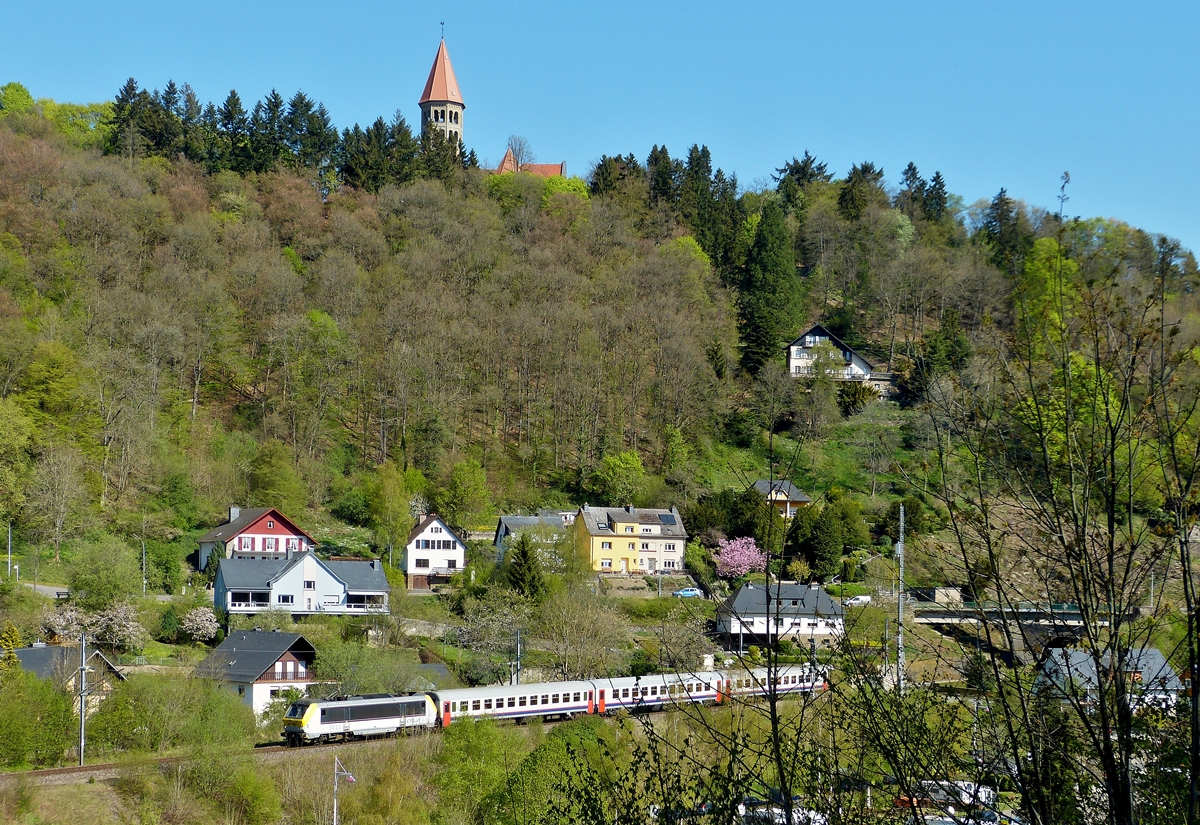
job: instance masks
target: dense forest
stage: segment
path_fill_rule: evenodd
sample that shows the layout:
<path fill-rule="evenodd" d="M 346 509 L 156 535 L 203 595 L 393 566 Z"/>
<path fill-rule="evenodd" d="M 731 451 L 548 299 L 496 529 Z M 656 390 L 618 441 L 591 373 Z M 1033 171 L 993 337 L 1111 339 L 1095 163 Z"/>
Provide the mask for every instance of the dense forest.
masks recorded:
<path fill-rule="evenodd" d="M 679 157 L 655 144 L 644 163 L 632 153 L 601 157 L 584 181 L 487 174 L 463 147 L 445 142 L 436 131 L 414 136 L 402 117 L 337 131 L 323 106 L 298 92 L 286 102 L 276 91 L 247 110 L 235 91 L 221 105 L 201 104 L 188 86 L 146 91 L 131 79 L 110 103 L 76 106 L 35 99 L 15 82 L 0 89 L 0 503 L 19 540 L 54 553 L 98 531 L 168 543 L 218 520 L 229 503 L 260 503 L 324 513 L 374 529 L 380 545 L 404 530 L 380 514 L 386 490 L 422 495 L 465 527 L 479 527 L 493 512 L 628 498 L 647 505 L 688 504 L 729 484 L 742 455 L 781 462 L 776 445 L 821 445 L 863 402 L 784 375 L 783 344 L 817 320 L 899 378 L 903 406 L 918 403 L 937 376 L 964 369 L 977 342 L 1014 332 L 1015 296 L 1045 283 L 1063 258 L 1134 279 L 1153 279 L 1187 299 L 1197 276 L 1195 259 L 1176 242 L 1108 219 L 1079 219 L 1027 205 L 1002 190 L 991 200 L 965 205 L 938 172 L 927 178 L 910 163 L 895 185 L 870 161 L 855 165 L 840 178 L 812 155 L 782 159 L 772 189 L 746 190 L 698 144 Z M 911 492 L 897 466 L 920 459 L 921 441 L 907 436 L 876 456 L 869 483 L 844 492 L 873 499 L 881 472 L 891 498 Z M 794 458 L 782 470 L 823 491 L 839 479 L 801 469 Z"/>

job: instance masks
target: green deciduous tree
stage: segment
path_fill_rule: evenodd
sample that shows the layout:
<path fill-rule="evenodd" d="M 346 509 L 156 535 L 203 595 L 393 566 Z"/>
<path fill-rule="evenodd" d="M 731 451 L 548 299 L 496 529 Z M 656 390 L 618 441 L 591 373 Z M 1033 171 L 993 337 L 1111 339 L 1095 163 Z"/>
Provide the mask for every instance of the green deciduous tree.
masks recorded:
<path fill-rule="evenodd" d="M 621 506 L 633 503 L 639 492 L 645 473 L 641 459 L 636 451 L 625 451 L 619 453 L 606 455 L 592 475 L 590 489 L 610 506 Z"/>
<path fill-rule="evenodd" d="M 457 463 L 452 469 L 446 483 L 435 495 L 435 505 L 440 515 L 456 528 L 470 529 L 480 525 L 490 517 L 492 512 L 492 498 L 485 471 L 478 461 L 470 458 Z"/>

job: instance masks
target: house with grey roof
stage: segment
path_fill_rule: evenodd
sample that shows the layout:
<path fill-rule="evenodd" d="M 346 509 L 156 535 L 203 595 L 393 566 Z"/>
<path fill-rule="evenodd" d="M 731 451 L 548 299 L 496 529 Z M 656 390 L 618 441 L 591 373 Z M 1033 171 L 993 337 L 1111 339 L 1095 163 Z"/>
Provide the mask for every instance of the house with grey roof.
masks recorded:
<path fill-rule="evenodd" d="M 315 657 L 315 647 L 299 634 L 271 631 L 232 631 L 197 667 L 196 674 L 201 677 L 216 680 L 233 691 L 259 715 L 263 712 L 271 700 L 290 690 L 304 694 L 314 685 L 313 668 Z"/>
<path fill-rule="evenodd" d="M 623 507 L 595 507 L 585 504 L 576 515 L 574 526 L 579 552 L 588 552 L 592 569 L 597 572 L 623 574 L 650 573 L 674 573 L 683 571 L 687 532 L 677 509 L 639 508 L 631 505 Z"/>
<path fill-rule="evenodd" d="M 280 609 L 295 615 L 331 614 L 350 615 L 387 612 L 390 588 L 380 560 L 347 561 L 321 560 L 315 553 L 307 552 L 280 559 L 225 559 L 219 564 L 214 583 L 214 606 L 231 614 L 251 615 L 270 609 Z"/>
<path fill-rule="evenodd" d="M 765 478 L 754 481 L 753 488 L 777 508 L 781 516 L 785 518 L 792 518 L 799 509 L 812 503 L 812 499 L 789 480 L 785 479 L 771 480 Z"/>
<path fill-rule="evenodd" d="M 1050 650 L 1039 669 L 1035 687 L 1065 702 L 1078 702 L 1086 705 L 1095 702 L 1099 691 L 1111 688 L 1119 675 L 1110 669 L 1111 655 L 1106 651 L 1099 656 L 1102 679 L 1098 677 L 1096 656 L 1090 651 L 1078 648 L 1055 648 Z M 1147 705 L 1174 707 L 1186 687 L 1174 669 L 1159 650 L 1153 647 L 1124 651 L 1120 672 L 1130 706 L 1135 708 Z"/>
<path fill-rule="evenodd" d="M 13 649 L 22 669 L 50 682 L 68 694 L 77 694 L 80 662 L 80 651 L 78 646 L 71 647 L 52 645 L 36 642 L 32 646 Z M 88 670 L 87 679 L 88 695 L 86 703 L 88 716 L 93 713 L 119 682 L 125 681 L 125 677 L 111 660 L 98 649 L 90 648 L 86 653 Z"/>
<path fill-rule="evenodd" d="M 315 549 L 316 541 L 275 508 L 242 508 L 230 506 L 228 522 L 210 530 L 199 538 L 198 568 L 204 570 L 211 557 L 259 560 L 273 560 Z"/>
<path fill-rule="evenodd" d="M 716 608 L 716 628 L 731 644 L 739 647 L 749 641 L 770 643 L 780 638 L 815 639 L 826 643 L 844 633 L 844 609 L 821 586 L 793 582 L 773 582 L 768 585 L 759 583 L 744 584 Z"/>
<path fill-rule="evenodd" d="M 497 563 L 502 563 L 513 540 L 521 533 L 528 532 L 533 537 L 535 544 L 546 546 L 552 545 L 563 538 L 574 521 L 576 515 L 576 511 L 560 511 L 542 510 L 536 515 L 503 515 L 499 517 L 493 543 Z"/>

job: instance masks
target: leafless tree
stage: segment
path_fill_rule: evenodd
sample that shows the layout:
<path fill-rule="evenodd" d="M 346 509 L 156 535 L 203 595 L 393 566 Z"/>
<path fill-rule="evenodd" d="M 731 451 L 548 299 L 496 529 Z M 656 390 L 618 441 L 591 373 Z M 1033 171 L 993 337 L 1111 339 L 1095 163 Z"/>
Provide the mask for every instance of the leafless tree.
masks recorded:
<path fill-rule="evenodd" d="M 69 447 L 54 444 L 44 452 L 34 468 L 33 480 L 27 495 L 26 508 L 30 522 L 38 536 L 54 545 L 55 561 L 60 560 L 61 543 L 78 534 L 84 525 L 88 495 L 82 476 L 83 462 L 77 451 Z"/>
<path fill-rule="evenodd" d="M 513 134 L 509 137 L 507 145 L 508 151 L 512 153 L 513 160 L 517 171 L 522 171 L 529 164 L 535 162 L 535 156 L 528 140 L 522 136 Z"/>

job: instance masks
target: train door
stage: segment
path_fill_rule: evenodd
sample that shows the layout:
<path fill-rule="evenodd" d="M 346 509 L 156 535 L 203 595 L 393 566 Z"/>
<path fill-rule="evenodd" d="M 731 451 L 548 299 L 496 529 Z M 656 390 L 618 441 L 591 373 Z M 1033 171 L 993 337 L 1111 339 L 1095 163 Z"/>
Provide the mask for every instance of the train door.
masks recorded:
<path fill-rule="evenodd" d="M 595 711 L 594 700 L 594 691 L 590 690 L 587 693 L 587 713 L 592 715 Z"/>
<path fill-rule="evenodd" d="M 603 715 L 606 711 L 606 689 L 600 689 L 599 693 L 598 712 Z"/>
<path fill-rule="evenodd" d="M 450 702 L 446 701 L 443 703 L 442 726 L 447 728 L 451 723 Z"/>

